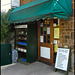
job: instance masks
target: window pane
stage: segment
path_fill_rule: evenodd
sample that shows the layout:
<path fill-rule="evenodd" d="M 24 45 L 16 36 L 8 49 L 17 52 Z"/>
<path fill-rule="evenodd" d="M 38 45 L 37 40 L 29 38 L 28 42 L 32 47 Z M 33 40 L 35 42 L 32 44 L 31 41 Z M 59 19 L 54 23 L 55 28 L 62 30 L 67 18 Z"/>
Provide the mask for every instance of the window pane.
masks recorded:
<path fill-rule="evenodd" d="M 50 43 L 50 40 L 47 40 L 47 43 Z"/>
<path fill-rule="evenodd" d="M 45 36 L 46 35 L 46 31 L 44 31 Z"/>
<path fill-rule="evenodd" d="M 50 43 L 50 35 L 47 35 L 47 43 Z"/>
<path fill-rule="evenodd" d="M 43 27 L 41 27 L 41 35 L 43 35 Z"/>
<path fill-rule="evenodd" d="M 50 39 L 50 35 L 47 35 L 47 38 Z"/>
<path fill-rule="evenodd" d="M 44 35 L 44 43 L 46 43 L 46 35 Z"/>
<path fill-rule="evenodd" d="M 44 31 L 46 31 L 46 27 L 44 27 Z"/>

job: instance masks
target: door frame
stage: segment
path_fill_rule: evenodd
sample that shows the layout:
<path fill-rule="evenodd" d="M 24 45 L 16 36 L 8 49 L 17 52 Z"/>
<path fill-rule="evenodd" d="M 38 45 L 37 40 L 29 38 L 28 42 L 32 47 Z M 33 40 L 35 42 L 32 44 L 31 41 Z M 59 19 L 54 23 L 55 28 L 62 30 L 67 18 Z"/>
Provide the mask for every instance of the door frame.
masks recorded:
<path fill-rule="evenodd" d="M 52 42 L 51 47 L 47 46 L 50 45 L 46 43 L 46 46 L 44 46 L 50 48 L 51 52 L 50 50 L 50 58 L 52 59 L 48 59 L 41 57 L 40 56 L 40 47 L 42 44 L 42 42 L 40 46 L 40 28 L 41 20 L 38 21 L 38 59 L 42 59 L 44 61 L 48 62 L 52 64 L 53 63 L 53 23 L 53 19 L 50 19 L 50 28 L 52 28 L 51 31 L 52 29 L 52 31 L 49 32 L 52 33 L 51 35 L 50 33 L 50 42 Z M 44 44 L 44 43 L 43 42 L 43 44 Z"/>

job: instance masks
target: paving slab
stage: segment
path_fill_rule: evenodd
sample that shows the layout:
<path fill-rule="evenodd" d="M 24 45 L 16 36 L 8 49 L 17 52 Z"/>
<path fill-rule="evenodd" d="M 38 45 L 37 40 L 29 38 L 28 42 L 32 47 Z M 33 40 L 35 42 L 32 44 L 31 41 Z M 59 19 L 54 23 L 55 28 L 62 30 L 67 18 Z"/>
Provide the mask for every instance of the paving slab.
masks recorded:
<path fill-rule="evenodd" d="M 1 68 L 1 75 L 65 75 L 65 72 L 59 71 L 55 72 L 54 69 L 54 67 L 52 66 L 50 66 L 46 64 L 39 62 L 36 62 L 26 65 L 19 63 L 14 64 L 14 65 L 3 68 Z M 70 72 L 69 71 L 69 75 L 74 75 L 74 73 Z"/>

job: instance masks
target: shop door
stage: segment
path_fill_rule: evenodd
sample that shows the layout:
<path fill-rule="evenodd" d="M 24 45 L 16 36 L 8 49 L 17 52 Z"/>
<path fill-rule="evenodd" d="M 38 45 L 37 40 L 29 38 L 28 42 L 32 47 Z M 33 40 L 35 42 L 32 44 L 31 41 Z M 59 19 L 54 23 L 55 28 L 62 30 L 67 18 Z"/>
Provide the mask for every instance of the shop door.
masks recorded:
<path fill-rule="evenodd" d="M 47 20 L 39 21 L 38 24 L 38 59 L 42 59 L 40 60 L 51 63 L 53 62 L 53 20 L 51 19 L 45 19 Z"/>

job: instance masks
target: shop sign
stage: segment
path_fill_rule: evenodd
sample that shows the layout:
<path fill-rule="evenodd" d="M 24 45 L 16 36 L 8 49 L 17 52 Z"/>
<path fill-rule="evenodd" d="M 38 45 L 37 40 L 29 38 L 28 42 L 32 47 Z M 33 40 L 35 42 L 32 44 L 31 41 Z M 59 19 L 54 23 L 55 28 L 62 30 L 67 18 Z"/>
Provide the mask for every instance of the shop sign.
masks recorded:
<path fill-rule="evenodd" d="M 70 58 L 70 49 L 66 48 L 58 48 L 57 53 L 56 61 L 55 65 L 55 69 L 59 69 L 65 71 L 69 71 L 68 70 L 69 68 L 69 64 L 70 60 L 69 62 Z M 68 72 L 67 73 L 67 75 L 68 75 Z"/>

